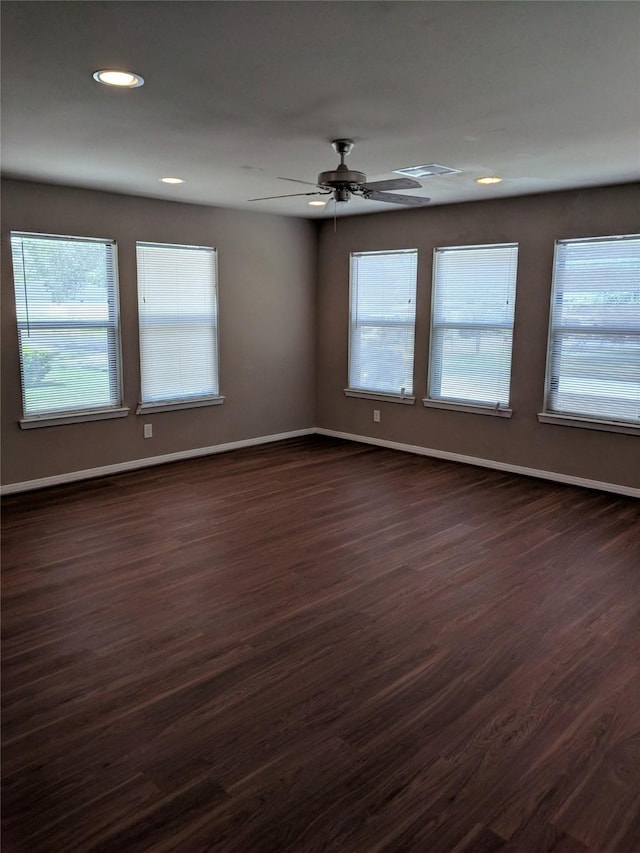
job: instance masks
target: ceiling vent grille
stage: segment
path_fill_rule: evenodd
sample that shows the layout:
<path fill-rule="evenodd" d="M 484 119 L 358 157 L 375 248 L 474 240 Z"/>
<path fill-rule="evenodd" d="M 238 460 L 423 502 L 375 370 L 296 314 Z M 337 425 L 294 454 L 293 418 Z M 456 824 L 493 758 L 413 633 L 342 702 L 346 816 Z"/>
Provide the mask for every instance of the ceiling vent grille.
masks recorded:
<path fill-rule="evenodd" d="M 432 176 L 439 176 L 453 174 L 459 174 L 462 170 L 444 166 L 431 163 L 433 164 L 426 164 L 392 170 L 393 172 L 415 178 L 420 178 Z"/>

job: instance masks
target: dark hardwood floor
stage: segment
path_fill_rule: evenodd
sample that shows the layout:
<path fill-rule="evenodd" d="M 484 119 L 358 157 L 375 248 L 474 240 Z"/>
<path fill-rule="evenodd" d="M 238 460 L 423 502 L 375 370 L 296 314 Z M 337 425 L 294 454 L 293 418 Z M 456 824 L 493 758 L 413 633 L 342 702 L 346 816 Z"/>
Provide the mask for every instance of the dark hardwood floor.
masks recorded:
<path fill-rule="evenodd" d="M 3 848 L 6 853 L 74 851 L 276 851 L 357 853 L 361 851 L 631 853 L 640 850 L 640 696 L 638 688 L 640 549 L 640 502 L 630 499 L 316 436 L 6 498 L 3 502 Z"/>

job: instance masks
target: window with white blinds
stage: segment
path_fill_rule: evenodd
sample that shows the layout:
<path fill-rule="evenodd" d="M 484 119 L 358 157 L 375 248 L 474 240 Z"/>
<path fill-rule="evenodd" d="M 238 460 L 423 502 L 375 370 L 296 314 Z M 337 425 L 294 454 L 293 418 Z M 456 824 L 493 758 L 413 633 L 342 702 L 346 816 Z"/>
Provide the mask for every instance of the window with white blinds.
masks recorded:
<path fill-rule="evenodd" d="M 491 409 L 497 413 L 509 407 L 512 346 L 518 250 L 517 244 L 501 244 L 439 248 L 434 252 L 434 264 L 428 394 L 425 404 L 435 401 L 457 405 Z"/>
<path fill-rule="evenodd" d="M 11 242 L 25 426 L 31 421 L 65 415 L 71 416 L 114 410 L 121 406 L 120 351 L 115 243 L 110 240 L 11 232 Z"/>
<path fill-rule="evenodd" d="M 413 385 L 417 268 L 417 249 L 392 251 L 359 253 L 351 254 L 349 361 L 349 391 L 385 394 L 403 398 L 413 394 Z"/>
<path fill-rule="evenodd" d="M 190 405 L 204 405 L 219 402 L 218 349 L 218 314 L 216 249 L 207 247 L 137 242 L 138 297 L 141 369 L 141 404 L 138 411 L 178 408 Z"/>
<path fill-rule="evenodd" d="M 560 241 L 556 242 L 548 353 L 545 412 L 611 422 L 631 423 L 640 426 L 640 235 L 621 236 Z"/>

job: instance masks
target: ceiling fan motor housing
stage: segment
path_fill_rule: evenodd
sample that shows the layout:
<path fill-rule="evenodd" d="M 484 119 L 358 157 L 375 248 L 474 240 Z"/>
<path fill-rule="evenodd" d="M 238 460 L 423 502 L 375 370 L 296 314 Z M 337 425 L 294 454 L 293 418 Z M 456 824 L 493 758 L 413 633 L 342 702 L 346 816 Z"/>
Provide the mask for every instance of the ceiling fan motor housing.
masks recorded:
<path fill-rule="evenodd" d="M 349 169 L 344 162 L 345 157 L 350 153 L 354 146 L 353 139 L 337 139 L 332 141 L 332 146 L 335 152 L 341 157 L 341 161 L 335 170 L 322 172 L 318 176 L 317 183 L 320 188 L 333 191 L 335 202 L 349 202 L 351 193 L 360 192 L 367 179 L 364 173 Z"/>
<path fill-rule="evenodd" d="M 321 187 L 328 189 L 348 189 L 352 191 L 358 190 L 360 186 L 366 182 L 366 175 L 362 172 L 350 170 L 346 165 L 340 163 L 335 170 L 322 172 L 318 175 L 317 184 Z"/>

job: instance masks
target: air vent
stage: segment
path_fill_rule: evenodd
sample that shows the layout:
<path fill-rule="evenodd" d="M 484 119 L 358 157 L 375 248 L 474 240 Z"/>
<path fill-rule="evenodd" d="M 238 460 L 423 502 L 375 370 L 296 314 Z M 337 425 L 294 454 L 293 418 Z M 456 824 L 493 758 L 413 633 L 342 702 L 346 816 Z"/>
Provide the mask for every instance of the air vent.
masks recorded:
<path fill-rule="evenodd" d="M 437 176 L 462 173 L 461 170 L 436 164 L 426 164 L 392 170 L 393 172 L 415 178 L 421 178 L 431 176 Z"/>

